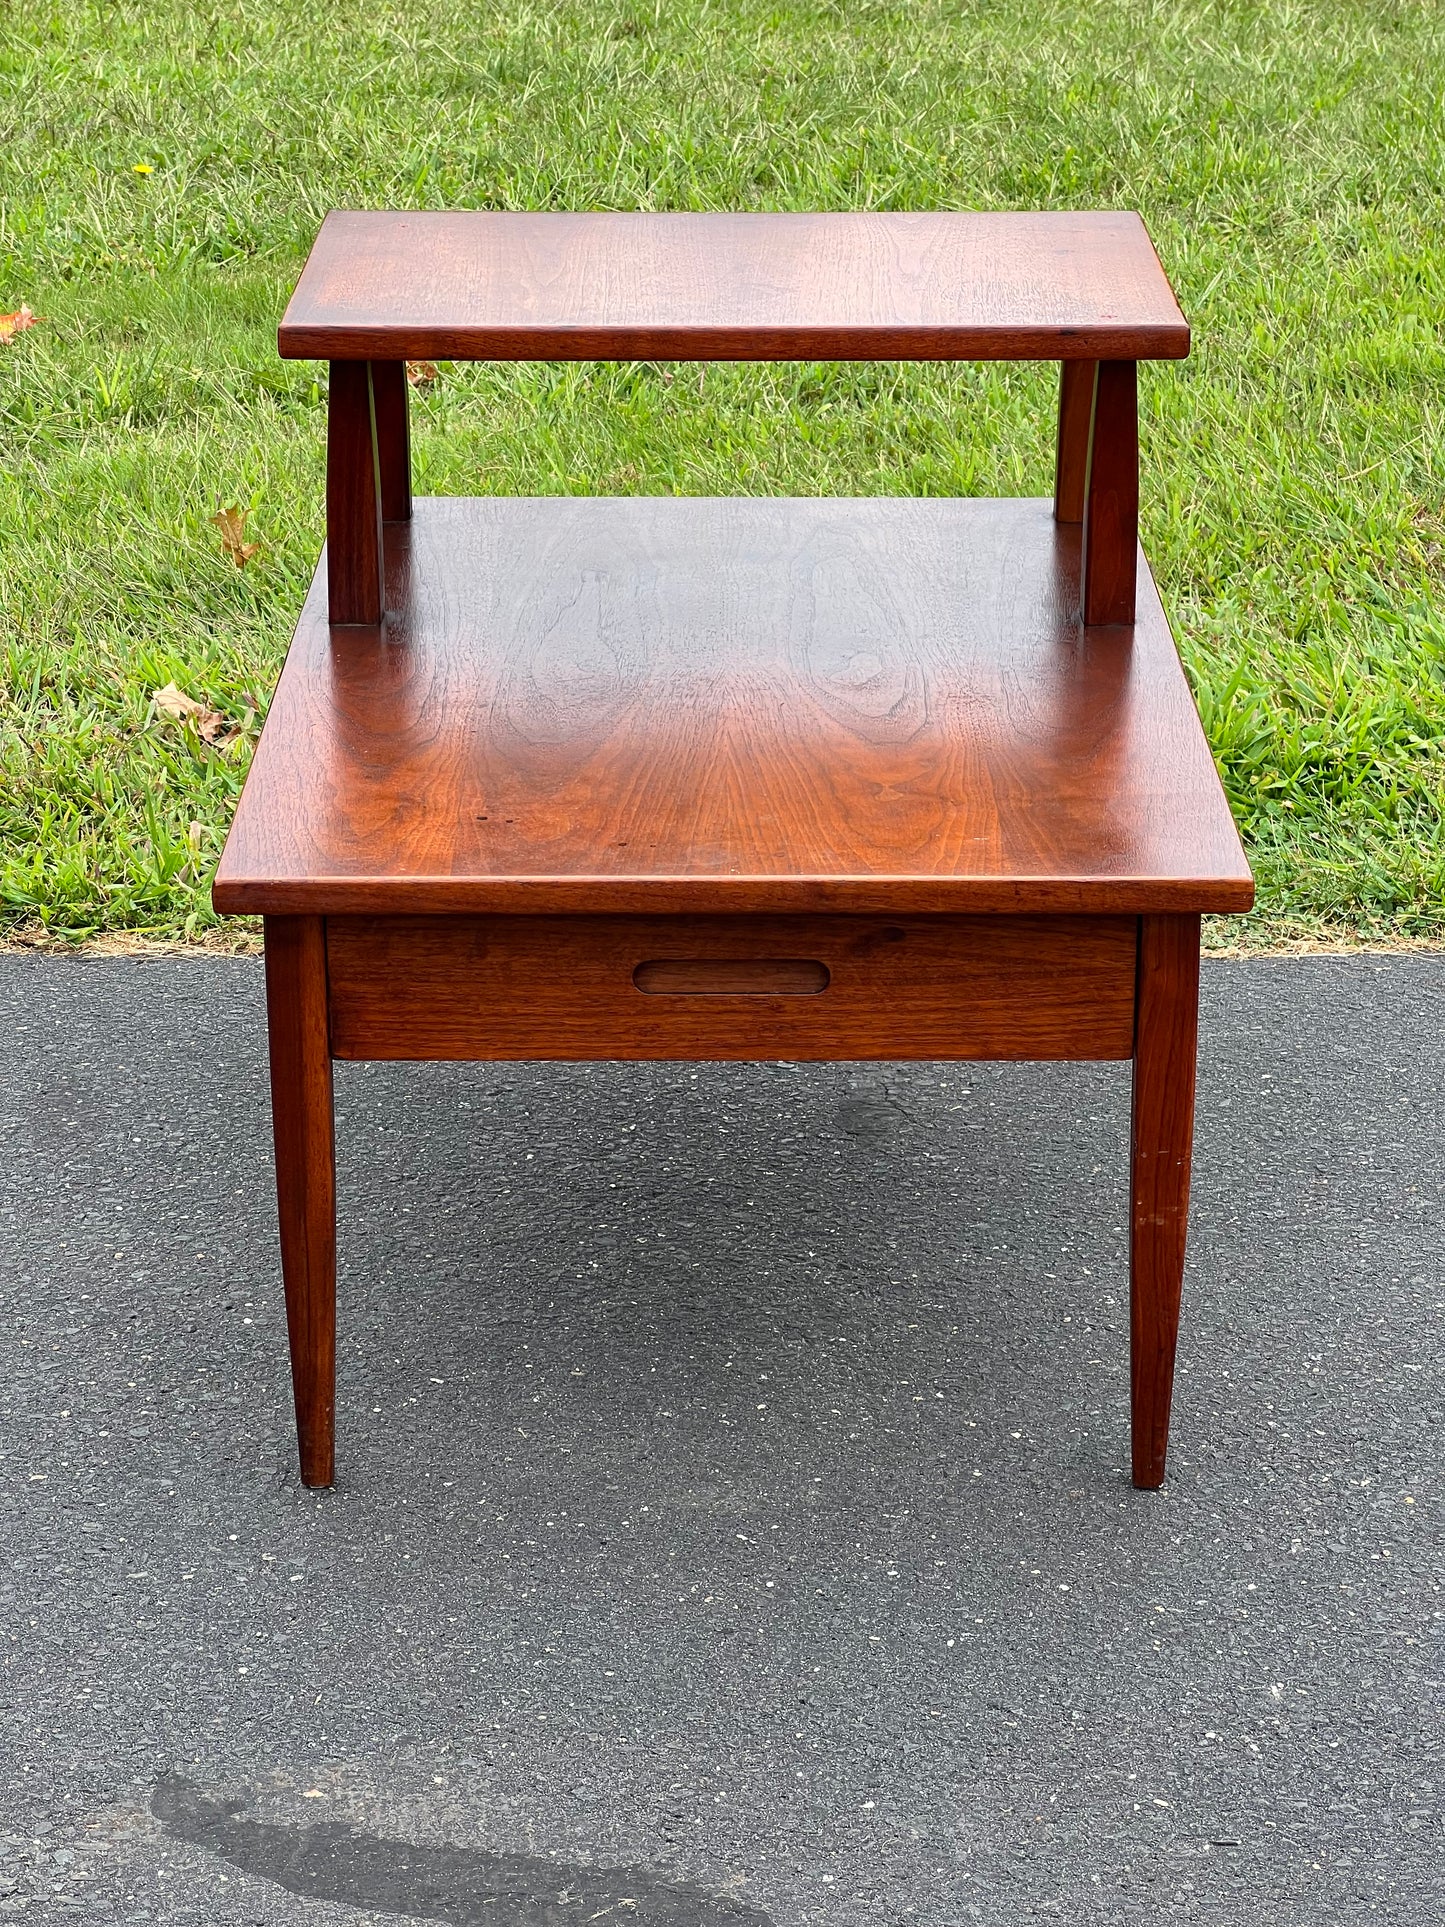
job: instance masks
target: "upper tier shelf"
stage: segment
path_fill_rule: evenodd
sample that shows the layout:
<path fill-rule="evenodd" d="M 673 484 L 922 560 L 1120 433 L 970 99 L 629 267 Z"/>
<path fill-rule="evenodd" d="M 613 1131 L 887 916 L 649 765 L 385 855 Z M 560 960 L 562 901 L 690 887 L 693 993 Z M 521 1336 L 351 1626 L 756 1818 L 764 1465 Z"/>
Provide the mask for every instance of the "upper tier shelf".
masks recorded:
<path fill-rule="evenodd" d="M 326 218 L 279 330 L 280 354 L 289 358 L 569 360 L 868 360 L 1155 359 L 1187 356 L 1190 334 L 1140 217 L 1130 212 L 723 214 L 334 212 Z"/>

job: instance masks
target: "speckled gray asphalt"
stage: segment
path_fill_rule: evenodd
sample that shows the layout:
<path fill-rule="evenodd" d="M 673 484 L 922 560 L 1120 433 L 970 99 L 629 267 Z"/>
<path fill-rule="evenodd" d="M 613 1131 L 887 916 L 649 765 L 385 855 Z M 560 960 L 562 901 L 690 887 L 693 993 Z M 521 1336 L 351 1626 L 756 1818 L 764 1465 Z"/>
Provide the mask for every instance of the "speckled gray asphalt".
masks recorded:
<path fill-rule="evenodd" d="M 1324 1927 L 1445 1921 L 1441 1544 L 1445 957 L 1302 959 L 1207 964 L 1193 1235 L 1168 1487 L 1138 1495 L 1126 1483 L 1125 1066 L 338 1066 L 342 1241 L 339 1486 L 308 1494 L 295 1477 L 272 1197 L 259 966 L 241 959 L 0 956 L 4 1550 L 0 1587 L 0 1916 L 105 1923 L 332 1923 L 423 1918 L 496 1927 L 777 1927 L 1187 1921 Z"/>

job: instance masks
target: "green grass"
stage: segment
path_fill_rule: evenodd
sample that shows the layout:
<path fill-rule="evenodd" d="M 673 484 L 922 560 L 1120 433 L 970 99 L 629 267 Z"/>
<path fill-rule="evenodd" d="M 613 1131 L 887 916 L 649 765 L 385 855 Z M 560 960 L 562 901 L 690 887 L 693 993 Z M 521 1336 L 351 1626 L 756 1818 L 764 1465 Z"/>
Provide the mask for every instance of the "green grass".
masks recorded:
<path fill-rule="evenodd" d="M 28 302 L 44 321 L 0 351 L 0 909 L 13 931 L 207 933 L 209 879 L 245 767 L 152 712 L 151 691 L 170 681 L 237 718 L 263 710 L 321 535 L 322 372 L 276 358 L 273 328 L 321 215 L 333 207 L 1139 207 L 1196 329 L 1193 359 L 1143 373 L 1144 533 L 1261 886 L 1260 934 L 1427 939 L 1445 937 L 1445 471 L 1440 423 L 1445 396 L 1445 9 L 1425 4 L 1017 1 L 550 5 L 157 4 L 40 4 L 0 10 L 0 311 Z M 415 404 L 419 487 L 436 492 L 1042 493 L 1049 487 L 1054 370 L 949 368 L 451 368 Z M 209 516 L 230 502 L 247 507 L 262 553 L 242 572 L 226 560 Z"/>

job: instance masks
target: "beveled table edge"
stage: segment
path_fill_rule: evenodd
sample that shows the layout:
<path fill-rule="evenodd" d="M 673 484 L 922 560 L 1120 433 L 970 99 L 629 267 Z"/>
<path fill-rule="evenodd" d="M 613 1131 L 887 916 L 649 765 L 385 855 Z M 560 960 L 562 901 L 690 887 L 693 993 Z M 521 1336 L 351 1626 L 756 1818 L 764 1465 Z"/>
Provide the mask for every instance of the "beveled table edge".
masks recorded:
<path fill-rule="evenodd" d="M 735 915 L 813 913 L 880 915 L 1142 915 L 1162 913 L 1244 913 L 1255 904 L 1255 884 L 1249 870 L 1209 878 L 1099 877 L 971 878 L 834 876 L 779 878 L 775 876 L 618 878 L 613 876 L 529 877 L 315 877 L 283 879 L 224 875 L 224 859 L 212 888 L 212 905 L 219 914 L 304 915 Z"/>
<path fill-rule="evenodd" d="M 277 337 L 280 358 L 341 360 L 656 361 L 962 361 L 1183 360 L 1190 354 L 1189 324 L 1117 327 L 1040 325 L 761 327 L 724 326 L 656 327 L 545 324 L 534 328 L 460 323 L 387 326 L 282 322 Z"/>

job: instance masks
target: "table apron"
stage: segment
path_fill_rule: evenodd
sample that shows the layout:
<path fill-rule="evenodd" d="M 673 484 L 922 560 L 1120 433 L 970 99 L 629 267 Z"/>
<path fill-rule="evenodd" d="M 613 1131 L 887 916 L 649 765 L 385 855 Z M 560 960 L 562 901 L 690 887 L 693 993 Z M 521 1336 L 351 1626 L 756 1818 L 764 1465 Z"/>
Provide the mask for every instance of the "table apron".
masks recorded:
<path fill-rule="evenodd" d="M 325 920 L 330 1042 L 335 1058 L 426 1060 L 1117 1060 L 1133 1055 L 1139 919 L 1129 916 L 734 916 L 338 916 Z"/>

